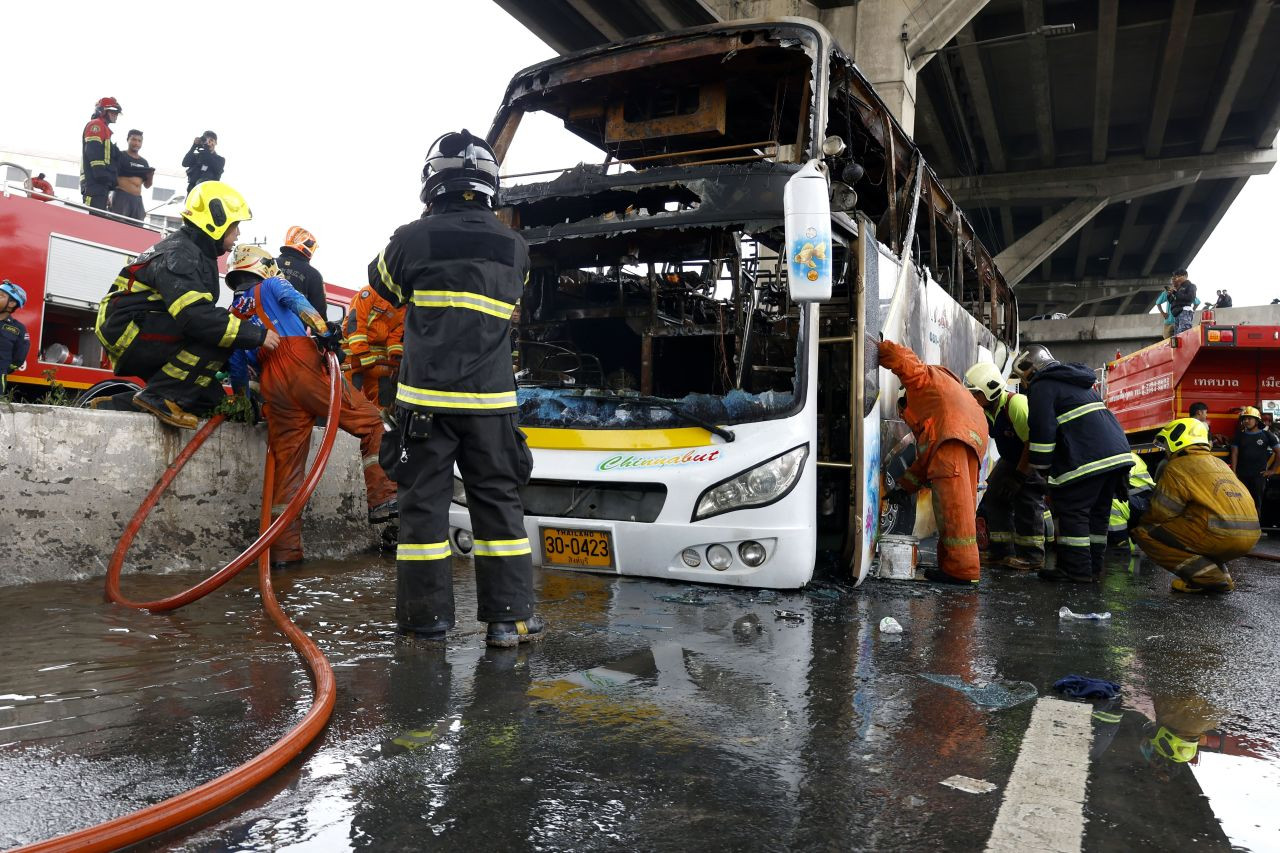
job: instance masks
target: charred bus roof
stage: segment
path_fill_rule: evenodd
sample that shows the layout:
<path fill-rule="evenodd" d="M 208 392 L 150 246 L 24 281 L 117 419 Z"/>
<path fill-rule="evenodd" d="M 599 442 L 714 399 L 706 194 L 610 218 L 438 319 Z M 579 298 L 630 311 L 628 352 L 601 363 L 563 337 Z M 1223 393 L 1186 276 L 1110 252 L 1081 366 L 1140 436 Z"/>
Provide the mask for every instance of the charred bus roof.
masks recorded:
<path fill-rule="evenodd" d="M 851 179 L 844 212 L 861 211 L 877 223 L 878 241 L 901 256 L 913 200 L 918 206 L 912 255 L 1003 340 L 1016 341 L 1017 310 L 1013 293 L 968 221 L 869 82 L 821 25 L 805 19 L 783 18 L 719 24 L 637 38 L 560 57 L 524 69 L 513 77 L 488 137 L 503 160 L 526 113 L 546 113 L 562 122 L 565 130 L 602 152 L 602 161 L 505 177 L 540 179 L 519 185 L 504 179 L 500 205 L 533 246 L 570 238 L 588 255 L 622 233 L 632 241 L 671 240 L 673 230 L 699 240 L 707 231 L 731 227 L 755 233 L 781 223 L 783 185 L 799 166 L 813 157 L 824 159 L 836 184 Z M 831 157 L 822 151 L 823 140 L 831 134 L 842 138 L 845 150 Z"/>

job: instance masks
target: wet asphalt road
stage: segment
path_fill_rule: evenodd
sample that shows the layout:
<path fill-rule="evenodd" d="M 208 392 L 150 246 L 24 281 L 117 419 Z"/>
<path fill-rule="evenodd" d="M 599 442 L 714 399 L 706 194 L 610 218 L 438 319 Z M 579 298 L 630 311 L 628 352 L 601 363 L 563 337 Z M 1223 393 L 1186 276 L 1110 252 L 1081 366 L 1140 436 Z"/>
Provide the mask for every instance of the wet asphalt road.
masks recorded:
<path fill-rule="evenodd" d="M 1280 849 L 1280 564 L 1246 561 L 1238 568 L 1239 590 L 1226 598 L 1175 597 L 1162 571 L 1118 557 L 1101 587 L 1060 589 L 1028 576 L 988 573 L 978 592 L 872 580 L 857 590 L 827 584 L 793 594 L 714 589 L 553 571 L 539 573 L 539 599 L 554 632 L 542 645 L 517 651 L 484 649 L 482 625 L 466 622 L 442 648 L 396 639 L 391 621 L 394 563 L 374 555 L 354 561 L 312 563 L 276 579 L 281 601 L 333 661 L 340 693 L 334 715 L 320 742 L 263 787 L 207 818 L 141 847 L 150 850 L 983 850 L 990 836 L 1036 700 L 1070 672 L 1122 683 L 1123 695 L 1094 722 L 1082 843 L 1086 851 Z M 176 614 L 153 616 L 101 603 L 101 581 L 0 589 L 0 825 L 0 848 L 30 842 L 128 812 L 205 781 L 256 754 L 299 718 L 311 699 L 306 671 L 265 619 L 247 576 Z M 1204 733 L 1196 762 L 1172 764 L 1143 749 L 1160 725 Z M 1019 704 L 991 709 L 925 675 L 954 676 Z M 195 577 L 126 577 L 126 591 L 138 597 L 174 590 Z M 939 784 L 956 773 L 995 784 L 995 791 L 974 795 Z M 459 614 L 475 612 L 469 564 L 458 561 Z M 1106 623 L 1061 621 L 1057 611 L 1064 604 L 1079 612 L 1110 610 Z M 883 616 L 894 616 L 906 629 L 897 637 L 877 631 Z"/>

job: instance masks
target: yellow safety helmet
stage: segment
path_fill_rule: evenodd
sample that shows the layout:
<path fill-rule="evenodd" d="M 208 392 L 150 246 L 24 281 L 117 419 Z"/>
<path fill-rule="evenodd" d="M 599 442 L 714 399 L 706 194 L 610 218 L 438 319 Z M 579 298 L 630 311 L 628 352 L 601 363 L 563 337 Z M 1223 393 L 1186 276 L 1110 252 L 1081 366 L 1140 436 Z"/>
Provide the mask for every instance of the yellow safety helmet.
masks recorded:
<path fill-rule="evenodd" d="M 252 219 L 252 213 L 244 197 L 232 187 L 222 181 L 206 181 L 195 186 L 188 195 L 181 216 L 214 239 L 220 241 L 233 223 Z"/>
<path fill-rule="evenodd" d="M 1211 445 L 1208 428 L 1205 424 L 1194 418 L 1181 418 L 1172 421 L 1159 431 L 1155 437 L 1154 443 L 1171 454 L 1176 454 L 1195 444 Z"/>
<path fill-rule="evenodd" d="M 1247 417 L 1253 417 L 1261 421 L 1261 412 L 1256 408 L 1252 406 L 1246 406 L 1241 408 L 1239 416 L 1240 418 Z"/>
<path fill-rule="evenodd" d="M 1004 379 L 997 367 L 991 362 L 983 361 L 975 364 L 966 371 L 963 382 L 965 388 L 971 392 L 979 393 L 988 401 L 996 399 L 1005 387 Z"/>
<path fill-rule="evenodd" d="M 248 275 L 260 280 L 278 275 L 279 271 L 273 258 L 266 250 L 258 246 L 249 244 L 236 245 L 232 255 L 226 276 L 227 284 L 234 290 L 240 289 Z"/>
<path fill-rule="evenodd" d="M 1151 749 L 1165 759 L 1173 763 L 1186 763 L 1194 759 L 1198 751 L 1199 741 L 1198 737 L 1194 740 L 1181 737 L 1161 724 L 1154 736 L 1149 739 L 1148 744 Z"/>

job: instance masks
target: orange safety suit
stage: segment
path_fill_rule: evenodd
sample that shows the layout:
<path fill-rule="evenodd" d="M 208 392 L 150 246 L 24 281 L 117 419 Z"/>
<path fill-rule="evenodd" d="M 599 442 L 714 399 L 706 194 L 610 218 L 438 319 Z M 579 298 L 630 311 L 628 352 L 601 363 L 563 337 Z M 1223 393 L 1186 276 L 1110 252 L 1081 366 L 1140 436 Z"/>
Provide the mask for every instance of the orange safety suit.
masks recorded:
<path fill-rule="evenodd" d="M 347 315 L 344 331 L 344 344 L 352 382 L 374 406 L 380 405 L 379 380 L 396 374 L 403 354 L 403 328 L 407 306 L 396 308 L 367 286 L 358 292 Z"/>
<path fill-rule="evenodd" d="M 906 391 L 906 404 L 902 411 L 903 418 L 913 431 L 917 445 L 916 459 L 897 484 L 909 494 L 926 487 L 932 489 L 934 513 L 938 528 L 938 559 L 941 570 L 959 580 L 977 580 L 980 574 L 980 560 L 976 537 L 976 502 L 981 459 L 988 446 L 987 421 L 982 409 L 956 377 L 944 367 L 924 364 L 910 349 L 889 341 L 879 343 L 880 364 L 897 375 Z"/>

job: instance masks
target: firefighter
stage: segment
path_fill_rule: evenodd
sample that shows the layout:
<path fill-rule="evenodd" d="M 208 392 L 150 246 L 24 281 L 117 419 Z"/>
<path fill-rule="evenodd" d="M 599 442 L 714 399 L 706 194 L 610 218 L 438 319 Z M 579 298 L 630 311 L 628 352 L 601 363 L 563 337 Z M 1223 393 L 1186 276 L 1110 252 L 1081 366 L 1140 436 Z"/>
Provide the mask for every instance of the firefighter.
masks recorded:
<path fill-rule="evenodd" d="M 1269 430 L 1263 427 L 1261 411 L 1252 406 L 1245 406 L 1240 411 L 1237 431 L 1231 442 L 1229 466 L 1250 493 L 1256 507 L 1260 513 L 1267 478 L 1274 475 L 1277 461 L 1280 456 L 1280 440 Z"/>
<path fill-rule="evenodd" d="M 367 286 L 356 295 L 346 319 L 344 343 L 352 382 L 374 406 L 391 405 L 394 395 L 392 391 L 403 353 L 403 328 L 406 306 L 396 307 L 382 298 L 371 287 Z"/>
<path fill-rule="evenodd" d="M 990 433 L 1000 457 L 987 477 L 987 487 L 977 513 L 986 520 L 991 544 L 987 559 L 991 563 L 1019 571 L 1038 570 L 1043 567 L 1045 555 L 1044 515 L 1046 486 L 1043 479 L 1028 463 L 1028 405 L 1025 395 L 1007 391 L 1002 373 L 991 362 L 983 361 L 972 366 L 965 374 L 964 385 L 985 412 Z"/>
<path fill-rule="evenodd" d="M 117 184 L 117 172 L 115 166 L 115 152 L 110 125 L 114 123 L 122 112 L 121 104 L 114 97 L 105 97 L 98 100 L 91 118 L 84 128 L 82 136 L 81 188 L 83 203 L 88 207 L 99 210 L 107 210 L 109 194 Z"/>
<path fill-rule="evenodd" d="M 0 284 L 0 394 L 7 393 L 7 375 L 25 365 L 30 345 L 30 339 L 25 324 L 13 317 L 14 313 L 25 305 L 26 297 L 24 289 L 5 278 Z"/>
<path fill-rule="evenodd" d="M 498 164 L 489 144 L 465 131 L 443 135 L 430 146 L 423 172 L 424 217 L 399 228 L 369 267 L 370 284 L 377 294 L 394 306 L 408 305 L 404 326 L 405 355 L 396 400 L 402 446 L 396 470 L 400 501 L 400 534 L 397 552 L 397 620 L 401 631 L 440 640 L 455 623 L 449 533 L 449 510 L 455 459 L 462 478 L 474 532 L 478 619 L 488 622 L 487 645 L 507 647 L 544 636 L 546 625 L 534 612 L 531 547 L 525 531 L 519 487 L 529 480 L 533 458 L 516 423 L 516 391 L 510 356 L 510 321 L 530 266 L 525 239 L 497 219 L 490 206 L 498 187 Z"/>
<path fill-rule="evenodd" d="M 1108 530 L 1108 543 L 1110 547 L 1119 547 L 1127 545 L 1131 554 L 1137 551 L 1137 545 L 1130 537 L 1130 529 L 1143 515 L 1148 509 L 1155 483 L 1146 464 L 1136 453 L 1131 453 L 1133 465 L 1129 470 L 1127 499 L 1113 498 Z"/>
<path fill-rule="evenodd" d="M 93 408 L 135 408 L 152 413 L 164 423 L 180 428 L 195 429 L 198 413 L 212 410 L 226 394 L 216 376 L 234 349 L 275 349 L 280 340 L 276 332 L 241 320 L 215 304 L 218 296 L 218 257 L 228 251 L 239 237 L 239 223 L 252 217 L 246 200 L 228 184 L 210 181 L 199 184 L 187 196 L 182 213 L 185 224 L 122 269 L 99 307 L 95 332 L 111 359 L 117 376 L 142 376 L 148 385 L 141 391 L 91 401 Z"/>
<path fill-rule="evenodd" d="M 340 348 L 341 329 L 335 324 L 327 324 L 300 293 L 279 275 L 273 259 L 260 247 L 248 245 L 236 247 L 225 281 L 234 294 L 232 313 L 246 323 L 273 330 L 281 339 L 277 349 L 260 357 L 247 350 L 238 351 L 231 357 L 231 386 L 236 393 L 247 396 L 249 369 L 256 366 L 265 411 L 274 470 L 272 517 L 279 516 L 301 487 L 314 421 L 328 412 L 329 384 L 321 351 Z M 339 427 L 360 440 L 370 524 L 388 521 L 396 516 L 396 489 L 377 463 L 383 430 L 380 414 L 344 382 Z M 271 566 L 281 568 L 303 562 L 301 534 L 302 520 L 299 516 L 271 545 Z M 308 328 L 317 336 L 313 339 L 307 335 Z"/>
<path fill-rule="evenodd" d="M 1157 435 L 1154 442 L 1170 457 L 1152 495 L 1150 507 L 1132 533 L 1134 540 L 1156 563 L 1176 575 L 1171 590 L 1185 593 L 1230 592 L 1235 586 L 1227 567 L 1228 561 L 1247 554 L 1261 537 L 1258 515 L 1249 492 L 1223 461 L 1212 455 L 1208 431 L 1202 423 L 1189 417 L 1171 421 Z"/>
<path fill-rule="evenodd" d="M 1048 477 L 1049 494 L 1056 519 L 1056 566 L 1039 571 L 1042 580 L 1088 583 L 1101 577 L 1113 497 L 1127 497 L 1126 476 L 1132 464 L 1131 450 L 1120 424 L 1093 390 L 1094 372 L 1084 364 L 1058 362 L 1044 346 L 1034 344 L 1016 357 L 1013 370 L 1026 382 L 1029 407 L 1029 463 Z"/>
<path fill-rule="evenodd" d="M 293 286 L 297 291 L 301 292 L 320 315 L 327 318 L 327 303 L 323 276 L 311 263 L 311 259 L 318 247 L 318 243 L 313 234 L 306 229 L 299 226 L 291 226 L 286 233 L 284 245 L 280 247 L 277 263 L 281 273 Z"/>
<path fill-rule="evenodd" d="M 988 446 L 988 425 L 980 407 L 957 378 L 945 367 L 925 365 L 910 349 L 889 341 L 879 342 L 879 363 L 899 376 L 906 398 L 899 401 L 901 415 L 915 434 L 918 457 L 886 499 L 896 503 L 926 486 L 932 490 L 932 505 L 938 528 L 938 567 L 924 569 L 926 579 L 936 582 L 977 586 L 980 576 L 980 560 L 976 537 L 976 500 L 980 461 Z"/>

